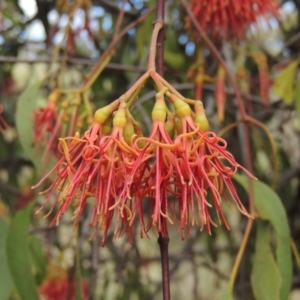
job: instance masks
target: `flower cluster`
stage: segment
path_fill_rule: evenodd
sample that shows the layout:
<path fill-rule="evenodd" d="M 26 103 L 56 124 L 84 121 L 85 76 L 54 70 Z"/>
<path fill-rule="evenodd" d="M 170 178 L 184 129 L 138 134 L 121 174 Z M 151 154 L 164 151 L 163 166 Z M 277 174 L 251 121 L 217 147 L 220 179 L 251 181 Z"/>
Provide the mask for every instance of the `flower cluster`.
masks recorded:
<path fill-rule="evenodd" d="M 77 224 L 90 198 L 93 202 L 90 225 L 103 232 L 102 245 L 106 242 L 107 233 L 110 227 L 114 226 L 114 238 L 119 237 L 128 232 L 132 243 L 133 239 L 133 223 L 140 222 L 141 237 L 147 236 L 152 227 L 156 233 L 167 234 L 169 224 L 173 224 L 181 233 L 182 239 L 189 234 L 190 226 L 197 225 L 201 230 L 205 227 L 208 233 L 211 234 L 211 225 L 216 226 L 215 217 L 229 229 L 222 207 L 222 201 L 234 202 L 240 212 L 249 217 L 234 188 L 232 177 L 238 169 L 244 170 L 250 177 L 255 178 L 235 161 L 234 157 L 226 150 L 227 146 L 226 141 L 218 137 L 215 133 L 208 131 L 208 122 L 201 102 L 184 98 L 167 82 L 154 71 L 149 71 L 144 75 L 144 79 L 152 79 L 157 87 L 156 99 L 152 112 L 152 128 L 148 137 L 144 137 L 140 127 L 130 113 L 130 107 L 144 81 L 139 81 L 124 95 L 107 106 L 96 111 L 93 123 L 83 136 L 77 135 L 60 139 L 58 150 L 61 157 L 51 172 L 56 171 L 56 179 L 46 191 L 47 197 L 43 206 L 54 199 L 51 211 L 58 203 L 58 208 L 52 224 L 57 223 L 71 205 L 74 209 L 74 224 Z M 174 109 L 170 112 L 165 100 L 167 99 Z M 47 175 L 38 185 L 43 182 Z"/>
<path fill-rule="evenodd" d="M 68 97 L 62 97 L 61 93 L 57 90 L 55 90 L 49 95 L 47 103 L 45 106 L 37 108 L 33 113 L 33 122 L 34 126 L 33 139 L 33 146 L 37 146 L 37 150 L 43 149 L 42 162 L 46 161 L 50 154 L 58 155 L 57 151 L 57 141 L 60 136 L 72 135 L 83 127 L 84 122 L 89 122 L 87 111 L 82 104 L 82 97 L 79 95 L 72 95 Z"/>
<path fill-rule="evenodd" d="M 263 16 L 269 13 L 276 15 L 278 14 L 278 5 L 275 0 L 205 0 L 201 1 L 195 0 L 191 0 L 190 5 L 193 12 L 203 30 L 207 33 L 210 34 L 216 38 L 224 38 L 226 39 L 232 37 L 240 38 L 244 35 L 245 30 L 250 24 L 255 22 L 259 16 Z"/>

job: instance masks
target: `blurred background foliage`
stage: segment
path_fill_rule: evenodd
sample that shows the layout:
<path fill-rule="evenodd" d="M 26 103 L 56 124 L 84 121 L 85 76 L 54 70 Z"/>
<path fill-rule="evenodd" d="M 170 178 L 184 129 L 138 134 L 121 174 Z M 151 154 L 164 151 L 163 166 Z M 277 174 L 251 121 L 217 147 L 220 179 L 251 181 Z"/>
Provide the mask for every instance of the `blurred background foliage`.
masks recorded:
<path fill-rule="evenodd" d="M 70 20 L 70 12 L 76 1 L 28 0 L 0 0 L 0 103 L 3 110 L 0 116 L 0 238 L 0 299 L 162 299 L 159 249 L 156 236 L 150 232 L 151 240 L 139 238 L 138 227 L 135 242 L 131 246 L 126 237 L 113 241 L 110 233 L 105 248 L 100 247 L 100 240 L 97 234 L 90 240 L 91 232 L 88 225 L 88 209 L 78 227 L 74 230 L 71 222 L 72 212 L 67 213 L 59 227 L 49 228 L 50 220 L 35 212 L 45 199 L 30 188 L 38 181 L 44 168 L 32 146 L 33 112 L 36 108 L 45 106 L 48 95 L 55 87 L 72 88 L 81 86 L 86 76 L 112 40 L 118 14 L 122 6 L 122 1 L 95 0 L 83 2 Z M 275 189 L 284 207 L 294 244 L 293 271 L 290 299 L 300 299 L 300 262 L 296 252 L 300 245 L 300 83 L 298 74 L 300 43 L 300 0 L 280 1 L 280 13 L 278 17 L 264 18 L 248 29 L 246 39 L 238 42 L 225 42 L 217 44 L 232 72 L 237 75 L 239 70 L 245 73 L 244 81 L 236 75 L 244 95 L 245 104 L 250 115 L 263 122 L 267 126 L 276 142 L 278 171 Z M 214 229 L 211 237 L 194 227 L 188 239 L 182 241 L 174 228 L 170 228 L 170 263 L 172 299 L 219 299 L 227 285 L 232 267 L 242 239 L 247 220 L 235 210 L 226 209 L 231 231 L 227 232 L 222 226 Z M 185 97 L 194 98 L 194 79 L 190 70 L 198 68 L 196 64 L 199 49 L 204 49 L 205 73 L 212 77 L 216 76 L 218 65 L 213 55 L 192 35 L 186 25 L 186 16 L 178 1 L 168 0 L 166 6 L 165 76 Z M 113 58 L 88 93 L 94 109 L 109 103 L 120 96 L 147 68 L 148 48 L 154 14 L 130 31 L 118 44 Z M 272 270 L 272 261 L 258 270 L 252 267 L 257 258 L 254 254 L 265 251 L 264 236 L 257 236 L 253 229 L 244 254 L 233 292 L 235 299 L 276 299 L 269 295 L 257 297 L 253 289 L 259 274 L 265 270 Z M 270 186 L 272 182 L 274 165 L 270 145 L 264 132 L 257 128 L 251 128 L 251 149 L 255 176 Z M 216 132 L 239 119 L 234 94 L 229 84 L 226 89 L 226 113 L 223 123 L 218 119 L 215 101 L 215 82 L 205 82 L 202 98 L 212 130 Z M 143 125 L 144 132 L 149 132 L 151 124 L 150 113 L 155 95 L 151 88 L 145 87 L 143 94 L 134 106 L 133 115 Z M 241 164 L 245 166 L 245 138 L 238 127 L 225 134 L 229 149 Z M 259 66 L 253 57 L 252 53 L 262 53 L 267 60 L 270 105 L 264 107 L 260 92 Z M 131 0 L 126 3 L 122 28 L 137 18 L 156 3 L 152 1 Z M 269 212 L 264 220 L 269 220 L 274 229 L 270 243 L 274 254 L 280 242 L 280 217 L 273 219 Z M 263 202 L 273 201 L 276 196 L 263 186 L 258 186 L 256 190 Z M 247 194 L 241 185 L 236 186 L 243 202 L 247 204 Z M 272 276 L 277 269 L 270 276 L 275 286 L 281 284 L 280 277 Z M 265 222 L 255 222 L 255 227 L 264 228 Z M 273 212 L 285 215 L 279 206 Z M 45 82 L 41 81 L 50 70 L 50 75 Z M 53 61 L 55 50 L 58 58 Z M 276 290 L 272 285 L 267 291 Z M 26 99 L 35 99 L 27 104 Z M 71 27 L 66 31 L 68 22 Z"/>

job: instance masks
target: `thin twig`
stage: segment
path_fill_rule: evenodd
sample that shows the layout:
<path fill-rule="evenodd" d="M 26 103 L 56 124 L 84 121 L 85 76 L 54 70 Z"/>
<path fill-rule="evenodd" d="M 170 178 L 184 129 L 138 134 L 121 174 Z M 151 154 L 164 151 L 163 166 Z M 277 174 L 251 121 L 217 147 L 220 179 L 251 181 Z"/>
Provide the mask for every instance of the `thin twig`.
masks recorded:
<path fill-rule="evenodd" d="M 0 56 L 0 63 L 26 63 L 30 64 L 41 63 L 51 64 L 53 59 L 49 58 L 44 58 L 40 57 L 33 59 L 26 58 L 22 58 L 11 56 Z M 147 71 L 147 68 L 146 68 L 139 66 L 126 65 L 122 64 L 113 63 L 109 63 L 105 68 L 132 72 L 139 72 L 143 73 Z M 94 66 L 96 62 L 95 60 L 83 58 L 77 58 L 73 57 L 73 58 L 69 57 L 66 62 L 69 64 L 87 65 Z M 56 59 L 57 64 L 58 63 L 62 62 L 63 57 L 60 57 Z"/>
<path fill-rule="evenodd" d="M 125 12 L 125 8 L 124 10 L 126 4 L 128 0 L 123 0 L 122 6 L 120 11 L 119 12 L 115 27 L 114 32 L 112 40 L 116 39 L 121 27 L 121 23 L 122 24 Z"/>

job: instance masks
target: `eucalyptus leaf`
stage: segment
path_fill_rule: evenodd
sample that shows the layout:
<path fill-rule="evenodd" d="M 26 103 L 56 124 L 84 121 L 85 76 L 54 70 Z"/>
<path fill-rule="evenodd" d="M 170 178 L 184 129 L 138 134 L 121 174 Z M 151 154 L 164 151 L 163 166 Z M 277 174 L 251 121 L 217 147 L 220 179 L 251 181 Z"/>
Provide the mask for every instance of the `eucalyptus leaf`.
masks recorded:
<path fill-rule="evenodd" d="M 43 83 L 42 81 L 39 81 L 27 87 L 27 88 L 21 95 L 17 101 L 16 118 L 16 126 L 18 133 L 19 139 L 26 156 L 33 162 L 38 172 L 44 171 L 45 165 L 41 163 L 41 159 L 42 153 L 41 149 L 37 149 L 32 146 L 32 140 L 34 128 L 33 120 L 33 114 L 34 110 L 38 107 L 38 99 L 43 97 L 40 90 Z"/>
<path fill-rule="evenodd" d="M 0 277 L 0 299 L 3 300 L 7 300 L 9 296 L 11 293 L 13 286 L 13 282 L 7 261 L 6 246 L 6 240 L 9 226 L 7 222 L 0 216 L 0 233 L 1 231 L 0 238 L 0 264 L 1 268 Z"/>
<path fill-rule="evenodd" d="M 223 292 L 220 298 L 220 300 L 233 300 L 232 290 L 230 286 L 228 284 L 226 288 Z"/>
<path fill-rule="evenodd" d="M 293 102 L 294 98 L 295 91 L 294 90 L 294 83 L 295 73 L 298 67 L 299 62 L 299 58 L 289 63 L 287 66 L 280 70 L 277 76 L 274 81 L 273 87 L 272 88 L 274 95 L 275 95 L 281 98 L 286 104 L 290 104 Z"/>
<path fill-rule="evenodd" d="M 12 221 L 8 232 L 7 241 L 7 248 L 6 246 L 7 253 L 8 263 L 14 283 L 22 300 L 39 300 L 39 298 L 36 286 L 34 277 L 32 273 L 32 266 L 29 254 L 28 244 L 29 236 L 28 232 L 30 223 L 31 214 L 35 203 L 31 203 L 24 209 L 16 213 L 16 214 Z"/>
<path fill-rule="evenodd" d="M 165 34 L 169 37 L 168 38 L 165 43 L 164 58 L 165 62 L 173 68 L 176 69 L 181 69 L 185 67 L 185 58 L 183 54 L 180 50 L 179 48 L 178 39 L 176 36 L 175 32 L 171 26 L 167 28 L 167 33 Z"/>
<path fill-rule="evenodd" d="M 260 181 L 253 181 L 254 204 L 261 220 L 269 221 L 275 231 L 276 237 L 276 260 L 282 280 L 282 283 L 280 291 L 280 299 L 287 299 L 290 291 L 292 278 L 292 261 L 290 243 L 290 233 L 287 215 L 279 197 L 269 186 Z M 245 175 L 236 175 L 234 177 L 237 182 L 238 182 L 247 190 L 249 189 L 248 184 L 248 179 Z"/>
<path fill-rule="evenodd" d="M 41 242 L 35 236 L 31 236 L 29 239 L 29 249 L 31 260 L 34 266 L 35 279 L 37 284 L 40 285 L 44 279 L 46 275 L 47 269 L 47 261 L 43 251 L 43 248 Z"/>
<path fill-rule="evenodd" d="M 257 300 L 267 300 L 271 299 L 273 300 L 288 299 L 286 298 L 280 298 L 280 291 L 282 282 L 282 278 L 279 272 L 279 270 L 271 249 L 270 244 L 270 233 L 269 222 L 262 221 L 258 221 L 256 243 L 255 248 L 255 252 L 253 260 L 253 267 L 251 275 L 251 281 L 253 289 L 253 292 Z"/>

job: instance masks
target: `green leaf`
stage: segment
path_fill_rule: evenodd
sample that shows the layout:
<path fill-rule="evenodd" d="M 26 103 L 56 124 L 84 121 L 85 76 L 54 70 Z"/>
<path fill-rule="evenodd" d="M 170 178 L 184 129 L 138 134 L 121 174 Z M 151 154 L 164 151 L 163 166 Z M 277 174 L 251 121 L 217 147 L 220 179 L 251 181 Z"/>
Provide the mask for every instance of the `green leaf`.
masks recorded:
<path fill-rule="evenodd" d="M 28 233 L 30 222 L 31 213 L 34 207 L 34 203 L 30 203 L 24 210 L 17 212 L 12 222 L 8 232 L 7 241 L 7 252 L 8 264 L 10 268 L 11 274 L 19 294 L 22 300 L 39 300 L 39 298 L 34 278 L 32 274 L 32 267 L 29 254 L 28 243 L 29 238 Z"/>
<path fill-rule="evenodd" d="M 268 186 L 262 182 L 258 181 L 253 181 L 254 203 L 260 218 L 263 220 L 269 221 L 275 230 L 276 238 L 276 260 L 282 280 L 282 283 L 280 291 L 280 299 L 288 299 L 289 292 L 291 287 L 292 275 L 292 261 L 290 243 L 290 233 L 287 216 L 284 208 L 278 195 Z M 234 178 L 248 191 L 248 178 L 245 176 L 236 174 Z"/>
<path fill-rule="evenodd" d="M 281 70 L 275 79 L 272 88 L 273 94 L 281 98 L 285 103 L 290 104 L 293 102 L 294 96 L 294 83 L 295 73 L 297 69 L 299 63 L 299 59 L 298 59 L 289 63 L 286 67 Z"/>
<path fill-rule="evenodd" d="M 12 280 L 8 264 L 7 263 L 7 257 L 5 249 L 6 249 L 6 240 L 7 236 L 8 228 L 9 227 L 6 221 L 0 216 L 0 264 L 1 268 L 0 277 L 0 299 L 3 300 L 7 300 L 9 296 L 11 293 L 13 286 L 13 280 Z"/>
<path fill-rule="evenodd" d="M 176 36 L 176 32 L 172 26 L 171 26 L 167 28 L 166 36 L 168 37 L 165 43 L 164 55 L 164 59 L 166 63 L 175 69 L 181 69 L 185 67 L 186 66 L 185 57 L 181 51 L 180 52 L 178 41 L 178 37 Z"/>
<path fill-rule="evenodd" d="M 16 126 L 18 133 L 19 139 L 26 156 L 33 162 L 38 171 L 44 171 L 44 164 L 41 163 L 41 151 L 37 151 L 37 149 L 32 146 L 33 128 L 33 121 L 32 123 L 33 116 L 33 112 L 38 106 L 38 99 L 42 98 L 40 90 L 43 82 L 39 81 L 31 85 L 22 93 L 17 102 L 16 115 Z"/>
<path fill-rule="evenodd" d="M 31 260 L 34 266 L 34 270 L 35 278 L 37 284 L 40 285 L 44 279 L 46 275 L 47 269 L 47 261 L 43 252 L 43 248 L 41 243 L 35 236 L 31 236 L 29 239 L 29 249 Z"/>
<path fill-rule="evenodd" d="M 151 36 L 152 28 L 152 22 L 151 18 L 147 18 L 143 23 L 138 26 L 136 30 L 135 41 L 138 54 L 138 56 L 141 60 L 143 58 L 146 52 L 145 49 L 147 49 L 149 42 L 149 36 Z"/>
<path fill-rule="evenodd" d="M 296 91 L 295 104 L 297 114 L 299 122 L 300 120 L 300 72 L 297 77 L 296 87 Z"/>
<path fill-rule="evenodd" d="M 223 292 L 220 298 L 220 300 L 233 300 L 232 290 L 230 286 L 228 284 L 226 288 Z"/>
<path fill-rule="evenodd" d="M 253 261 L 253 267 L 251 275 L 251 281 L 255 297 L 259 300 L 266 300 L 270 299 L 275 300 L 286 299 L 288 298 L 280 298 L 280 290 L 282 279 L 277 265 L 270 246 L 270 233 L 269 222 L 262 221 L 258 221 L 257 233 L 255 249 L 255 253 Z"/>

